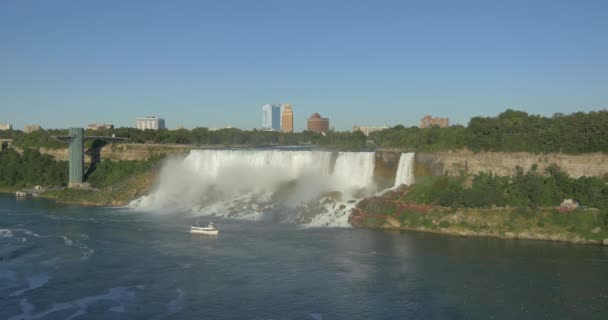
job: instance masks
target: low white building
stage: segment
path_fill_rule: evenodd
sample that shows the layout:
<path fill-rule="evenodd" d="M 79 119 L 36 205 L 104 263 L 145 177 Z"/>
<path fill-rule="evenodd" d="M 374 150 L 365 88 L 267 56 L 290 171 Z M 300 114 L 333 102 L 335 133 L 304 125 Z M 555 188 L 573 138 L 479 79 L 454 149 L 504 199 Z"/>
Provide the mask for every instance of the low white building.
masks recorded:
<path fill-rule="evenodd" d="M 148 116 L 150 117 L 146 117 L 136 118 L 136 125 L 137 129 L 143 130 L 150 129 L 154 130 L 165 129 L 165 120 L 154 116 Z"/>
<path fill-rule="evenodd" d="M 9 124 L 0 124 L 0 130 L 12 130 L 13 127 L 12 124 L 8 123 Z"/>
<path fill-rule="evenodd" d="M 387 129 L 389 129 L 389 127 L 388 125 L 382 126 L 360 126 L 357 125 L 353 126 L 353 132 L 360 131 L 364 133 L 367 137 L 372 132 L 379 131 Z"/>

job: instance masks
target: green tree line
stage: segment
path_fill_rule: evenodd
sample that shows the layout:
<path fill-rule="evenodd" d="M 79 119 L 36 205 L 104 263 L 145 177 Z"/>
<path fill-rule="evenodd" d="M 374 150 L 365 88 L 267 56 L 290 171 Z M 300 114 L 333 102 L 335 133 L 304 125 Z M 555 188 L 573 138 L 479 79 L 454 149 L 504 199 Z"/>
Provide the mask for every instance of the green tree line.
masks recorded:
<path fill-rule="evenodd" d="M 256 130 L 246 131 L 234 128 L 215 130 L 204 128 L 169 130 L 165 129 L 157 130 L 141 130 L 133 128 L 116 128 L 114 129 L 86 130 L 85 135 L 90 136 L 113 136 L 123 138 L 132 143 L 186 144 L 199 146 L 208 145 L 239 146 L 270 146 L 293 145 L 311 145 L 334 148 L 355 150 L 364 148 L 366 144 L 366 136 L 360 132 L 330 132 L 323 134 L 307 131 L 296 133 L 286 133 Z M 66 135 L 68 130 L 40 130 L 30 133 L 15 130 L 0 131 L 0 138 L 12 139 L 15 146 L 22 147 L 58 149 L 67 147 L 67 143 L 54 139 L 52 135 Z M 86 147 L 90 147 L 92 140 L 88 140 Z"/>
<path fill-rule="evenodd" d="M 15 186 L 19 187 L 39 185 L 50 187 L 51 186 L 56 187 L 66 185 L 68 180 L 68 163 L 64 161 L 55 161 L 51 156 L 42 154 L 36 150 L 32 149 L 26 148 L 21 155 L 11 148 L 0 152 L 0 185 L 7 186 Z"/>
<path fill-rule="evenodd" d="M 457 126 L 446 128 L 406 128 L 402 126 L 396 126 L 387 130 L 371 133 L 371 138 L 378 145 L 382 147 L 403 148 L 422 151 L 431 151 L 466 148 L 475 151 L 519 152 L 547 153 L 552 152 L 561 152 L 571 154 L 598 152 L 608 153 L 608 109 L 589 113 L 579 112 L 567 115 L 557 113 L 551 117 L 544 117 L 536 115 L 530 115 L 522 111 L 507 110 L 496 117 L 475 117 L 471 119 L 467 127 Z"/>
<path fill-rule="evenodd" d="M 86 176 L 86 181 L 96 188 L 103 188 L 115 186 L 125 181 L 128 177 L 147 172 L 161 162 L 162 156 L 153 156 L 146 160 L 121 160 L 117 161 L 105 160 L 93 165 L 94 167 L 88 169 L 89 174 Z"/>
<path fill-rule="evenodd" d="M 507 206 L 525 208 L 553 207 L 559 205 L 565 199 L 574 199 L 582 205 L 608 212 L 608 180 L 597 177 L 585 177 L 573 178 L 554 165 L 549 167 L 543 172 L 538 172 L 535 165 L 525 173 L 522 168 L 518 168 L 513 176 L 499 176 L 483 172 L 473 176 L 451 177 L 447 176 L 439 177 L 432 177 L 415 184 L 407 194 L 406 199 L 411 201 L 456 208 L 460 207 L 479 208 L 498 206 Z"/>
<path fill-rule="evenodd" d="M 556 152 L 575 154 L 594 152 L 608 153 L 608 110 L 589 112 L 579 112 L 567 115 L 559 113 L 549 117 L 528 114 L 522 111 L 507 110 L 496 117 L 473 117 L 467 127 L 458 125 L 445 128 L 425 128 L 397 126 L 385 130 L 374 132 L 368 138 L 360 132 L 337 132 L 333 131 L 323 134 L 307 131 L 296 133 L 288 133 L 253 130 L 247 131 L 231 128 L 216 130 L 201 127 L 192 129 L 166 130 L 140 130 L 133 128 L 102 129 L 97 131 L 87 130 L 86 135 L 109 136 L 113 135 L 124 138 L 133 143 L 149 143 L 239 146 L 312 145 L 331 148 L 356 150 L 366 148 L 380 147 L 406 149 L 416 151 L 435 151 L 467 148 L 474 151 L 521 152 L 543 153 Z M 65 148 L 67 143 L 53 139 L 52 135 L 66 135 L 68 130 L 41 130 L 26 134 L 17 130 L 0 131 L 0 138 L 13 138 L 15 146 L 38 148 Z"/>

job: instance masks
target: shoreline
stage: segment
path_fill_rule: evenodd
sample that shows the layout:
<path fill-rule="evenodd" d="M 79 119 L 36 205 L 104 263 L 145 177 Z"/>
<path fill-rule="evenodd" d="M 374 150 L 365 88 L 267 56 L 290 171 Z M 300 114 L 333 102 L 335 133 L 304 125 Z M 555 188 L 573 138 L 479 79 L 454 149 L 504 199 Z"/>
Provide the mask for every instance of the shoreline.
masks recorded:
<path fill-rule="evenodd" d="M 430 233 L 458 237 L 482 237 L 506 240 L 529 240 L 558 242 L 576 244 L 608 246 L 607 239 L 589 239 L 579 234 L 568 232 L 552 232 L 540 229 L 534 230 L 529 229 L 505 231 L 499 227 L 493 229 L 473 230 L 476 226 L 465 227 L 461 224 L 453 227 L 438 227 L 441 222 L 433 220 L 431 227 L 402 225 L 400 221 L 392 215 L 372 215 L 358 208 L 351 213 L 349 220 L 351 227 L 356 228 L 375 229 L 379 231 L 404 231 Z M 32 199 L 41 198 L 55 201 L 56 203 L 68 205 L 77 205 L 87 207 L 106 207 L 110 208 L 123 207 L 132 200 L 118 199 L 114 198 L 115 194 L 102 190 L 82 190 L 66 189 L 64 190 L 55 190 L 51 193 L 44 192 L 35 197 L 27 196 Z M 431 213 L 440 213 L 442 217 L 447 217 L 453 220 L 455 216 L 459 216 L 463 221 L 483 210 L 475 209 L 466 209 L 451 213 L 447 213 L 448 209 L 444 208 L 430 208 L 437 211 Z M 5 187 L 0 187 L 0 193 L 13 194 L 21 188 Z M 374 223 L 362 222 L 361 218 L 376 219 Z M 508 213 L 512 211 L 506 209 L 494 210 L 494 212 Z M 91 197 L 96 198 L 99 200 L 92 200 Z M 536 214 L 542 214 L 541 210 Z M 430 210 L 427 214 L 431 214 Z"/>
<path fill-rule="evenodd" d="M 608 246 L 608 226 L 602 214 L 596 210 L 575 210 L 561 211 L 555 208 L 541 208 L 537 209 L 504 207 L 480 208 L 450 208 L 406 202 L 387 196 L 379 196 L 363 199 L 349 216 L 349 223 L 354 227 L 387 230 L 399 230 L 432 233 L 464 237 L 490 237 L 500 239 L 540 240 L 578 244 L 588 244 Z"/>
<path fill-rule="evenodd" d="M 29 195 L 24 199 L 43 199 L 52 200 L 60 204 L 64 204 L 79 205 L 89 207 L 110 207 L 108 208 L 117 207 L 121 207 L 126 205 L 129 201 L 123 204 L 119 203 L 107 203 L 111 200 L 103 201 L 74 200 L 62 200 L 59 195 L 55 195 L 45 194 L 45 192 L 41 192 L 36 196 Z M 2 188 L 0 188 L 0 194 L 12 195 L 15 196 L 15 192 L 22 190 L 19 188 L 14 188 L 13 190 Z"/>
<path fill-rule="evenodd" d="M 589 239 L 579 238 L 574 239 L 562 238 L 558 236 L 552 236 L 541 234 L 531 234 L 525 233 L 513 234 L 509 236 L 503 235 L 499 233 L 487 232 L 478 232 L 470 230 L 461 231 L 451 230 L 438 230 L 428 229 L 423 227 L 419 228 L 411 227 L 394 227 L 384 226 L 380 227 L 364 226 L 351 226 L 354 228 L 360 228 L 373 230 L 392 231 L 403 231 L 423 233 L 429 233 L 457 237 L 470 238 L 491 238 L 503 240 L 528 240 L 554 242 L 588 245 L 598 245 L 602 246 L 602 241 Z"/>

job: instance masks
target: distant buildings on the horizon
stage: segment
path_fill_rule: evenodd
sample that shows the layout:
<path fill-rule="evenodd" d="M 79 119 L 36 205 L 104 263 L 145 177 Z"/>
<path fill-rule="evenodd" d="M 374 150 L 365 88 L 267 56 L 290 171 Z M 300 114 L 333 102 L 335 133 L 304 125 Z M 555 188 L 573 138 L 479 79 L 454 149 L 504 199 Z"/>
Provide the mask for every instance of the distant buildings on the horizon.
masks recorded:
<path fill-rule="evenodd" d="M 35 131 L 41 130 L 43 128 L 39 125 L 28 125 L 24 128 L 24 132 L 27 133 L 31 133 Z"/>
<path fill-rule="evenodd" d="M 308 119 L 307 126 L 307 130 L 318 133 L 324 133 L 329 132 L 329 119 L 327 118 L 322 118 L 319 113 L 315 113 L 311 115 L 312 116 Z"/>
<path fill-rule="evenodd" d="M 262 130 L 280 132 L 294 132 L 294 114 L 291 104 L 283 104 L 271 103 L 262 106 Z M 307 125 L 306 130 L 319 133 L 330 132 L 329 118 L 323 118 L 319 113 L 315 112 L 307 120 Z M 166 129 L 165 120 L 154 116 L 136 118 L 136 128 L 140 130 L 155 130 Z M 431 128 L 436 126 L 442 128 L 446 128 L 450 126 L 449 118 L 432 117 L 431 115 L 425 115 L 419 122 L 419 128 Z M 352 132 L 360 131 L 367 136 L 373 132 L 389 129 L 389 125 L 379 126 L 367 126 L 353 125 Z M 87 130 L 112 129 L 116 127 L 112 124 L 94 124 L 87 125 Z M 23 131 L 29 133 L 42 129 L 41 125 L 26 125 Z M 5 130 L 12 130 L 14 126 L 10 123 L 0 124 L 0 131 Z M 209 128 L 209 132 L 224 129 L 232 129 L 232 126 L 227 126 L 223 128 Z M 175 130 L 185 129 L 183 125 L 178 125 Z"/>
<path fill-rule="evenodd" d="M 281 121 L 281 131 L 284 132 L 288 133 L 292 133 L 294 129 L 293 123 L 294 121 L 294 117 L 292 109 L 291 104 L 285 104 L 282 106 Z"/>
<path fill-rule="evenodd" d="M 278 104 L 274 103 L 272 104 L 266 104 L 262 106 L 262 129 L 269 131 L 293 132 L 293 112 L 291 104 Z"/>
<path fill-rule="evenodd" d="M 281 104 L 265 104 L 262 108 L 263 112 L 262 127 L 264 129 L 271 129 L 275 131 L 281 131 Z"/>
<path fill-rule="evenodd" d="M 222 128 L 209 128 L 208 131 L 216 131 L 226 129 L 232 129 L 235 127 L 228 125 Z"/>
<path fill-rule="evenodd" d="M 109 129 L 114 129 L 114 125 L 112 124 L 89 124 L 87 127 L 88 130 L 92 130 Z"/>
<path fill-rule="evenodd" d="M 153 130 L 165 129 L 165 120 L 160 118 L 158 118 L 155 116 L 148 116 L 150 117 L 146 117 L 136 118 L 136 128 L 140 130 L 152 129 Z"/>
<path fill-rule="evenodd" d="M 436 118 L 432 117 L 429 115 L 425 115 L 420 121 L 420 128 L 430 128 L 434 126 L 437 126 L 441 128 L 445 128 L 449 127 L 449 118 Z"/>
<path fill-rule="evenodd" d="M 366 135 L 367 136 L 369 136 L 370 133 L 383 130 L 389 129 L 389 127 L 388 125 L 380 126 L 360 126 L 357 125 L 353 126 L 353 132 L 360 131 Z"/>

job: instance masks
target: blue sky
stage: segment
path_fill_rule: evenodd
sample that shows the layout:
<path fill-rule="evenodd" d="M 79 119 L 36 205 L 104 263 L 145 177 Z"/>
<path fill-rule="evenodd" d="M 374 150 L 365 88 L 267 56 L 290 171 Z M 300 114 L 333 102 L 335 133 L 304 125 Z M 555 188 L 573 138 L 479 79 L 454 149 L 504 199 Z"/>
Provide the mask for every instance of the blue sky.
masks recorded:
<path fill-rule="evenodd" d="M 137 116 L 155 115 L 165 118 L 169 129 L 178 125 L 216 127 L 230 125 L 246 129 L 261 127 L 261 105 L 274 102 L 291 103 L 294 109 L 296 130 L 304 129 L 308 117 L 315 111 L 328 118 L 337 130 L 348 130 L 354 125 L 415 125 L 424 114 L 448 117 L 455 123 L 466 124 L 472 115 L 495 115 L 509 107 L 545 115 L 608 108 L 608 1 L 492 1 L 315 1 L 201 1 L 116 1 L 48 1 L 2 0 L 0 4 L 0 123 L 12 122 L 17 129 L 33 122 L 47 128 L 85 126 L 89 123 L 112 123 L 118 126 L 133 126 Z"/>

